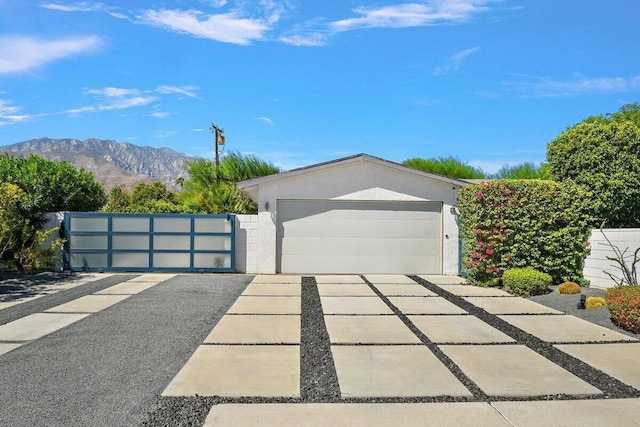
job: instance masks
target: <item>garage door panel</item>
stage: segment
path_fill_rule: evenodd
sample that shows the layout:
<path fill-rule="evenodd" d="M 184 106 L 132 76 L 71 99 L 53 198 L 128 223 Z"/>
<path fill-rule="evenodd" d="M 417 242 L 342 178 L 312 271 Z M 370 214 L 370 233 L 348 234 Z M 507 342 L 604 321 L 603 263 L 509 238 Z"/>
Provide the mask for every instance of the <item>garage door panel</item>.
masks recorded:
<path fill-rule="evenodd" d="M 401 238 L 410 237 L 440 238 L 439 221 L 420 221 L 416 220 L 408 221 L 370 220 L 307 220 L 291 220 L 283 225 L 284 236 L 309 237 L 342 237 L 346 236 L 357 237 L 383 238 L 392 237 Z"/>
<path fill-rule="evenodd" d="M 415 238 L 395 239 L 388 238 L 384 239 L 359 238 L 343 239 L 337 243 L 334 238 L 320 237 L 294 237 L 287 239 L 287 245 L 282 252 L 282 256 L 299 255 L 320 256 L 324 255 L 350 257 L 356 254 L 364 256 L 428 256 L 437 257 L 440 253 L 440 239 L 419 239 Z"/>
<path fill-rule="evenodd" d="M 320 200 L 299 200 L 295 201 L 278 201 L 277 208 L 278 234 L 278 253 L 279 271 L 285 273 L 356 273 L 437 274 L 441 272 L 441 209 L 441 203 L 435 202 L 352 201 Z"/>

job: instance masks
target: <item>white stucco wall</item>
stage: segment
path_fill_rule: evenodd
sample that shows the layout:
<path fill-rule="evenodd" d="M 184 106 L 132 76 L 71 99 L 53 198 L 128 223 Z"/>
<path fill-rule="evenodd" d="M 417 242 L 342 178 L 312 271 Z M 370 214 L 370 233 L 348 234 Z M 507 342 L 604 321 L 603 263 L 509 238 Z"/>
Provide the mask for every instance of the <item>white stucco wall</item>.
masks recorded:
<path fill-rule="evenodd" d="M 448 275 L 458 275 L 458 227 L 455 215 L 451 213 L 451 207 L 455 206 L 457 193 L 459 186 L 388 166 L 366 161 L 334 164 L 329 168 L 310 170 L 309 172 L 260 184 L 258 204 L 259 208 L 258 221 L 258 253 L 257 272 L 265 274 L 276 274 L 277 214 L 277 200 L 296 199 L 325 199 L 382 201 L 386 200 L 401 201 L 436 201 L 443 202 L 442 215 L 442 273 Z"/>
<path fill-rule="evenodd" d="M 235 270 L 239 273 L 257 273 L 258 257 L 258 215 L 236 215 L 235 242 L 236 246 L 235 257 Z"/>
<path fill-rule="evenodd" d="M 602 288 L 608 288 L 618 285 L 603 271 L 607 271 L 618 277 L 621 276 L 620 271 L 616 266 L 617 265 L 614 261 L 607 259 L 607 256 L 611 257 L 615 257 L 614 252 L 603 236 L 601 230 L 594 230 L 590 238 L 591 248 L 591 254 L 586 258 L 583 272 L 586 279 L 591 281 L 591 286 Z M 634 252 L 640 245 L 640 229 L 603 229 L 604 233 L 611 243 L 622 251 L 627 249 L 626 256 L 627 264 L 631 266 Z"/>

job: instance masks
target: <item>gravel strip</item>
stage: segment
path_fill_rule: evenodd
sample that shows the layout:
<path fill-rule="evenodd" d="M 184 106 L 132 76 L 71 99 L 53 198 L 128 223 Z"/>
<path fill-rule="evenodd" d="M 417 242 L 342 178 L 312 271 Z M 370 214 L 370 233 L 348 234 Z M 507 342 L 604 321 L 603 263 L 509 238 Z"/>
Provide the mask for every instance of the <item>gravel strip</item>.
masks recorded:
<path fill-rule="evenodd" d="M 490 400 L 537 400 L 603 398 L 635 398 L 640 397 L 640 391 L 569 355 L 557 349 L 553 345 L 525 332 L 503 320 L 468 302 L 461 297 L 453 295 L 445 290 L 417 276 L 410 276 L 413 280 L 475 316 L 491 326 L 511 337 L 519 343 L 524 345 L 602 391 L 603 395 L 591 395 L 575 396 L 557 395 L 535 396 L 519 399 L 492 396 Z"/>

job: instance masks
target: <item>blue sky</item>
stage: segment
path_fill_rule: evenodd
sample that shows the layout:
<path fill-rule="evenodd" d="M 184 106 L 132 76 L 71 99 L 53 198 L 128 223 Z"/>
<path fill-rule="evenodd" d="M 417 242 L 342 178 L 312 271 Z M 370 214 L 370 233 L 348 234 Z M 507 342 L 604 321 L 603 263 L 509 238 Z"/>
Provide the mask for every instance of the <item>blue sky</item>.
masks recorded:
<path fill-rule="evenodd" d="M 85 139 L 92 137 L 172 149 L 191 155 L 212 157 L 213 139 L 209 128 L 214 122 L 225 130 L 228 150 L 252 153 L 288 169 L 364 152 L 398 162 L 410 157 L 455 156 L 493 173 L 503 164 L 544 161 L 546 145 L 568 127 L 589 116 L 617 111 L 623 104 L 640 101 L 640 34 L 637 30 L 640 3 L 633 0 L 431 0 L 407 2 L 388 0 L 144 0 L 112 1 L 0 0 L 0 146 L 40 137 Z"/>

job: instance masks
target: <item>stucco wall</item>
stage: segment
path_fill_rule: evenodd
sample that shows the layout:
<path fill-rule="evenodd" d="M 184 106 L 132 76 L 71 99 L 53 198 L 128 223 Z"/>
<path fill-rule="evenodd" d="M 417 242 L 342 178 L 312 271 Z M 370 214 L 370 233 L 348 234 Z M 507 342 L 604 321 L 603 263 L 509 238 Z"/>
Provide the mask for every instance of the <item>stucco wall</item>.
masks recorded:
<path fill-rule="evenodd" d="M 590 238 L 591 248 L 591 254 L 585 259 L 584 274 L 585 278 L 591 281 L 591 286 L 602 288 L 607 288 L 617 285 L 604 271 L 608 271 L 616 276 L 620 277 L 620 270 L 615 267 L 616 263 L 607 259 L 607 256 L 614 257 L 614 252 L 603 236 L 601 230 L 594 230 Z M 604 229 L 603 231 L 611 243 L 623 251 L 627 248 L 627 260 L 629 267 L 633 259 L 633 255 L 635 251 L 640 245 L 640 229 Z"/>
<path fill-rule="evenodd" d="M 235 241 L 236 245 L 235 258 L 235 268 L 237 273 L 256 273 L 258 260 L 258 215 L 236 215 Z"/>
<path fill-rule="evenodd" d="M 458 227 L 455 216 L 451 212 L 451 207 L 455 205 L 458 186 L 387 166 L 369 162 L 352 162 L 343 164 L 338 164 L 326 169 L 314 170 L 307 173 L 260 184 L 258 204 L 259 208 L 258 223 L 258 258 L 257 273 L 272 274 L 276 272 L 276 237 L 277 199 L 325 199 L 381 201 L 385 200 L 404 201 L 443 201 L 442 218 L 442 234 L 443 238 L 442 249 L 442 274 L 458 275 Z"/>

